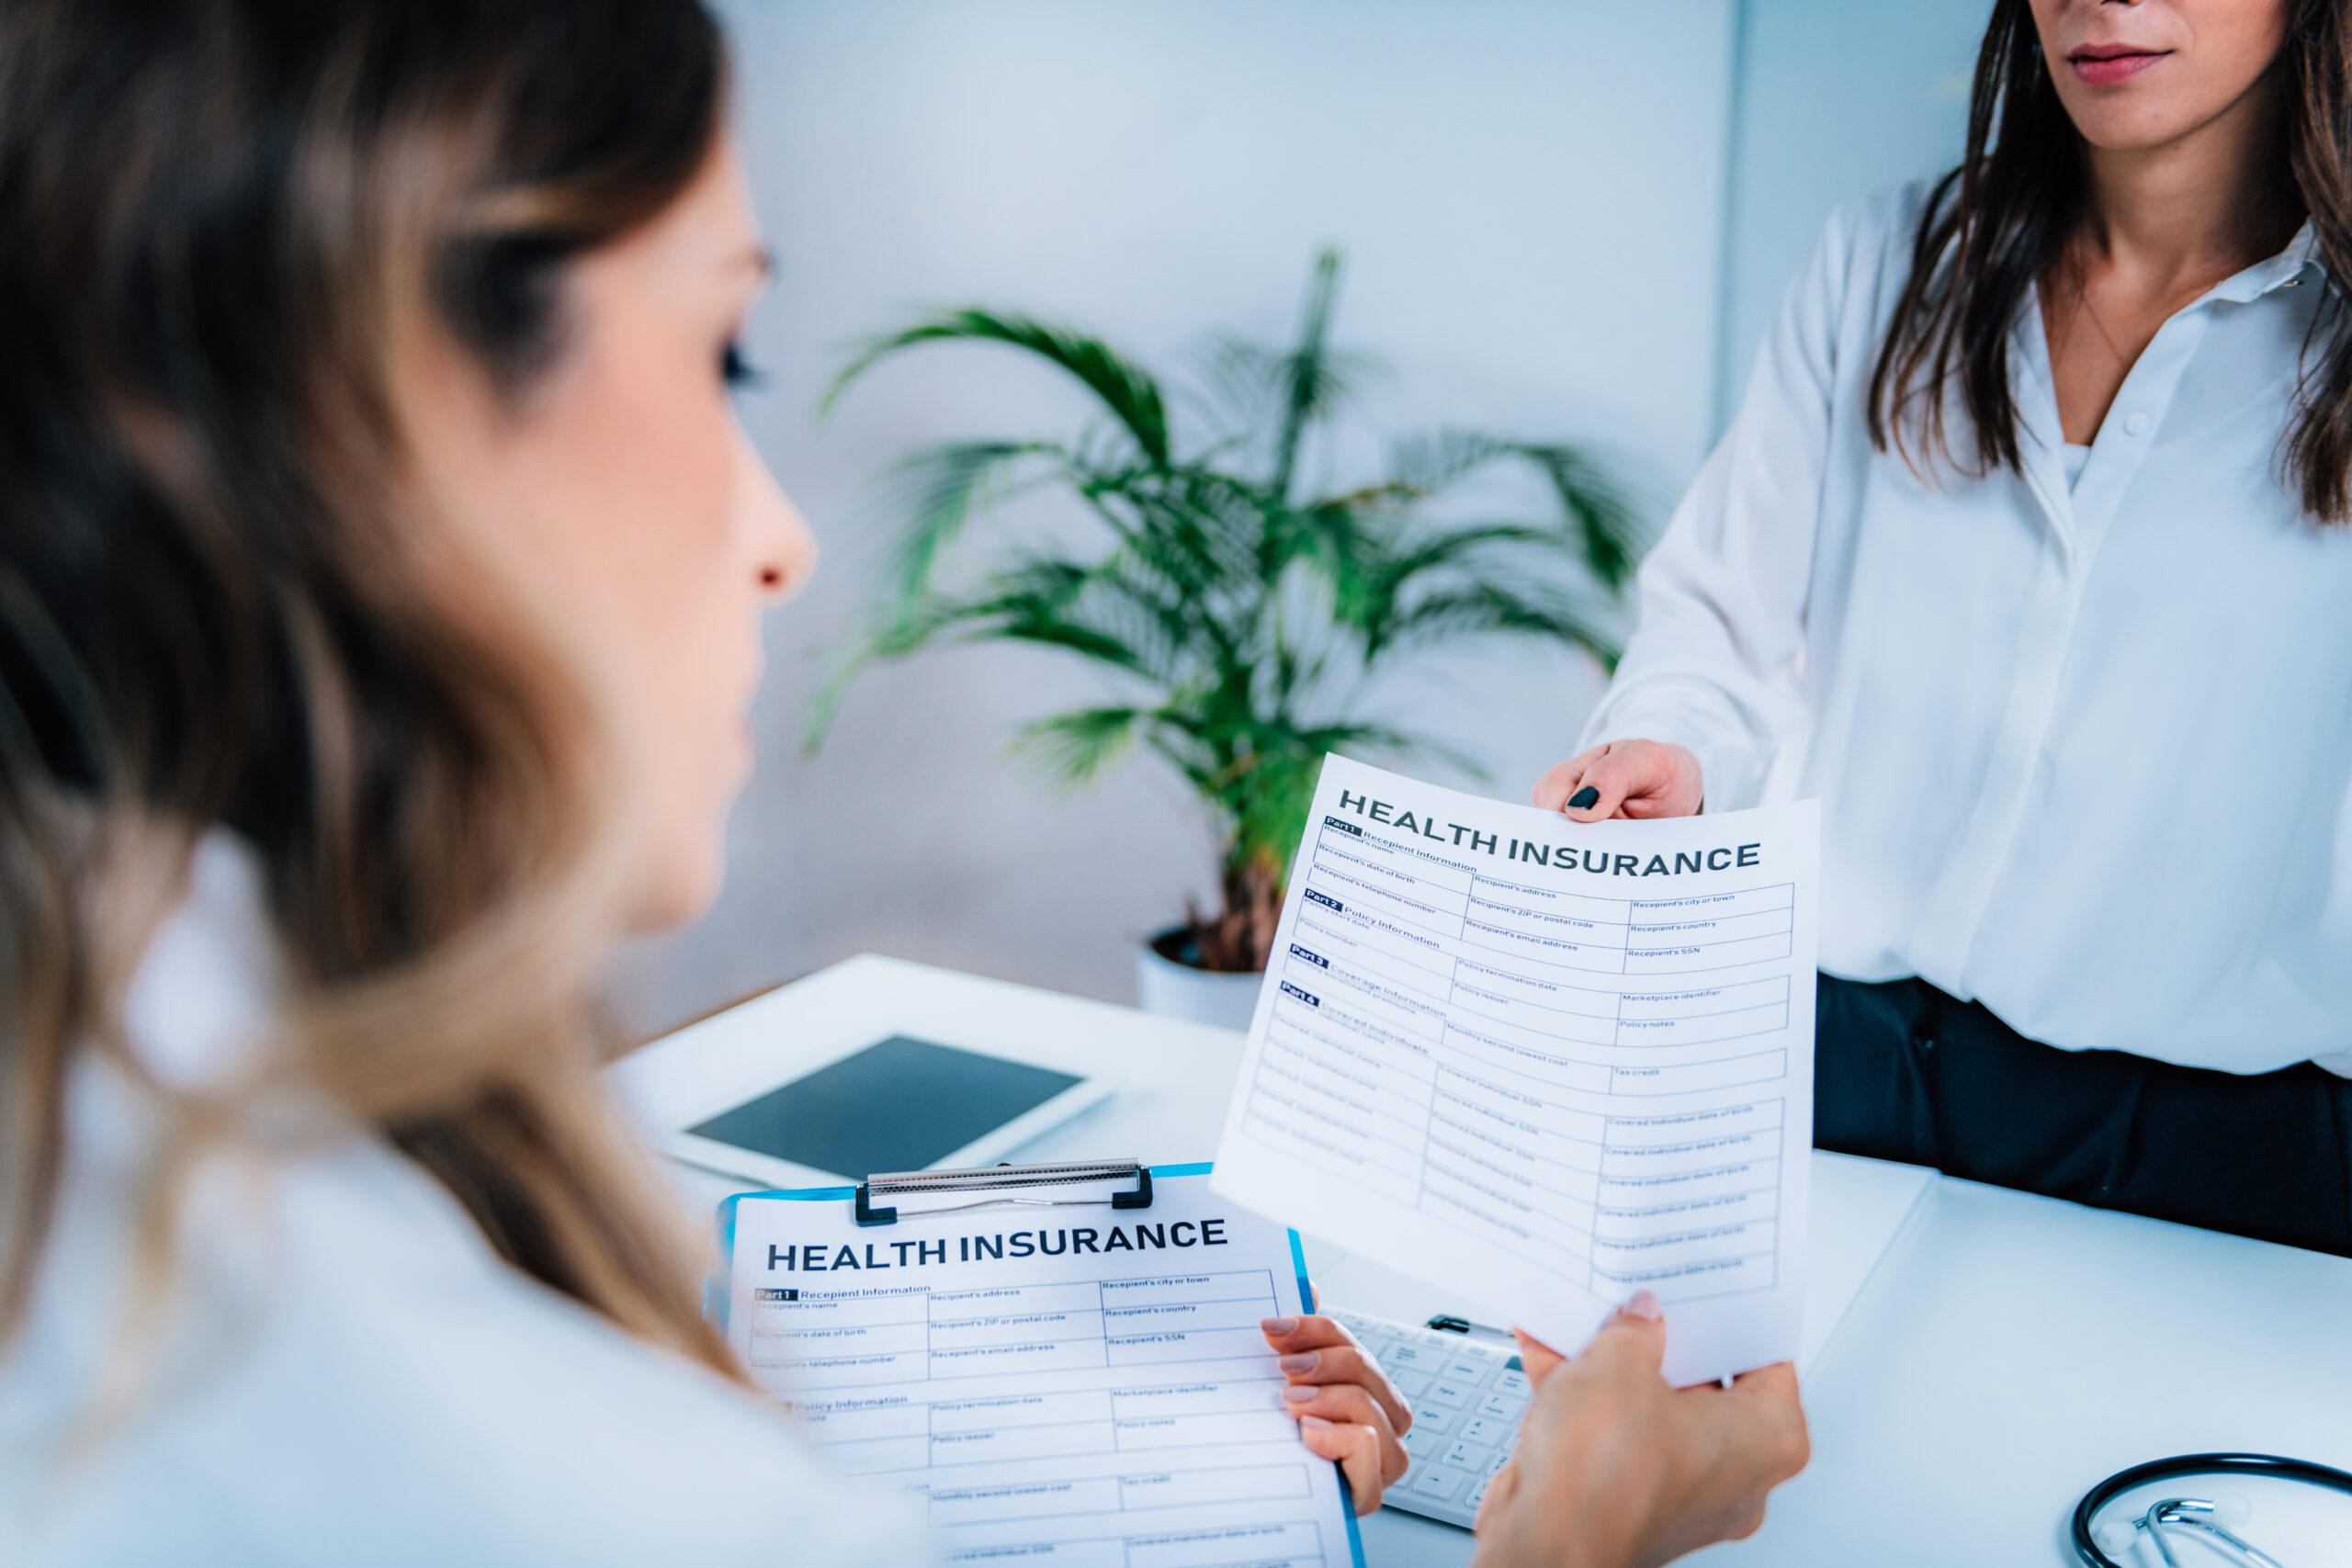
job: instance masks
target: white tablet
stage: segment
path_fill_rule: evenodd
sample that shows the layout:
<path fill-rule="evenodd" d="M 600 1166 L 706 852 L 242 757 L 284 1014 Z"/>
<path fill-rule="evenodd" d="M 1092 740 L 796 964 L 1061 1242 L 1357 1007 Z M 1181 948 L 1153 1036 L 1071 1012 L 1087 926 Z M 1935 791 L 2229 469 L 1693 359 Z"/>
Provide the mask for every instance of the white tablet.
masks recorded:
<path fill-rule="evenodd" d="M 876 1043 L 671 1134 L 666 1145 L 673 1156 L 698 1168 L 777 1188 L 863 1181 L 869 1174 L 985 1164 L 1108 1096 L 1114 1083 L 899 1034 Z"/>

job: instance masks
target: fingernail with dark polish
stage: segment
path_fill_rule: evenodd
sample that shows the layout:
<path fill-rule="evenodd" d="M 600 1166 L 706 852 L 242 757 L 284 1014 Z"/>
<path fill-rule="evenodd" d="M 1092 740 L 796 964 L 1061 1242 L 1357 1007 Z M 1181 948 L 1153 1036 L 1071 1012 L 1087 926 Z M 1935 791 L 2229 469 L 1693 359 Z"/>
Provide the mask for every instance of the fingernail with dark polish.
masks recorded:
<path fill-rule="evenodd" d="M 1576 793 L 1567 802 L 1569 807 L 1577 809 L 1586 809 L 1595 805 L 1600 797 L 1596 786 L 1588 785 Z"/>

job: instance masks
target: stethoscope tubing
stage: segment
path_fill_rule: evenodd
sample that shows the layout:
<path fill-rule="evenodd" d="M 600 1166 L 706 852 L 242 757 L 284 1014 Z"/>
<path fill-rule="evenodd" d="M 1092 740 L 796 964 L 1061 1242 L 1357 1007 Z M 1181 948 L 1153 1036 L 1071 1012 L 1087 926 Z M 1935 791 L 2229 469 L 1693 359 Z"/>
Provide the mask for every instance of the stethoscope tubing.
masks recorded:
<path fill-rule="evenodd" d="M 2098 1511 L 2117 1497 L 2141 1485 L 2161 1481 L 2217 1474 L 2257 1475 L 2322 1486 L 2352 1495 L 2352 1472 L 2290 1457 L 2256 1453 L 2204 1453 L 2174 1456 L 2136 1465 L 2109 1476 L 2083 1495 L 2071 1518 L 2071 1535 L 2074 1547 L 2086 1568 L 2127 1568 L 2106 1555 L 2094 1540 L 2093 1528 Z"/>

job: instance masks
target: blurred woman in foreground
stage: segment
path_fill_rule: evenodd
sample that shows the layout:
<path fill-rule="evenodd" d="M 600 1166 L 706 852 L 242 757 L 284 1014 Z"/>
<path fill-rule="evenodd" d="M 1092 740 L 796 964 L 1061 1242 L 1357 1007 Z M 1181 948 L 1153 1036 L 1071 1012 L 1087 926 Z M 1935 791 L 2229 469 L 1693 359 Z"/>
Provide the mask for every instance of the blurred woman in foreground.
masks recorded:
<path fill-rule="evenodd" d="M 754 1393 L 697 1311 L 698 1249 L 598 1082 L 597 970 L 623 935 L 691 919 L 713 895 L 724 811 L 747 773 L 762 614 L 808 576 L 811 543 L 731 415 L 739 332 L 768 270 L 723 118 L 721 42 L 692 0 L 140 5 L 46 0 L 0 9 L 0 1560 L 24 1562 L 907 1562 L 925 1554 L 919 1502 L 840 1483 Z M 1724 1390 L 1668 1391 L 1654 1307 L 1611 1324 L 1587 1356 L 1543 1377 L 1519 1467 L 1489 1495 L 1487 1553 L 1493 1562 L 1646 1563 L 1756 1523 L 1767 1487 L 1803 1462 L 1803 1424 L 1785 1367 Z M 1276 1344 L 1322 1348 L 1301 1440 L 1346 1469 L 1365 1507 L 1401 1472 L 1408 1412 L 1328 1319 L 1302 1319 Z"/>

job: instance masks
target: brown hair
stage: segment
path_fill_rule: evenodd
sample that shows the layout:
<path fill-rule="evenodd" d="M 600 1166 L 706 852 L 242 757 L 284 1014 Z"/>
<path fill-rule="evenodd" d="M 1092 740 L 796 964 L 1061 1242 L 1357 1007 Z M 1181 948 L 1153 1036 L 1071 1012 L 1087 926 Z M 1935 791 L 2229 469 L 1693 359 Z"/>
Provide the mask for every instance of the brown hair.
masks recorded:
<path fill-rule="evenodd" d="M 98 1052 L 145 1087 L 179 1131 L 155 1173 L 147 1262 L 161 1258 L 175 1180 L 209 1134 L 235 1135 L 237 1100 L 148 1082 L 120 1032 L 128 975 L 180 886 L 198 835 L 226 826 L 254 852 L 297 992 L 264 1068 L 239 1093 L 298 1084 L 373 1126 L 446 1185 L 512 1263 L 639 1334 L 723 1369 L 729 1358 L 698 1314 L 692 1251 L 600 1089 L 593 978 L 625 898 L 604 732 L 548 642 L 444 527 L 407 420 L 423 344 L 457 344 L 513 400 L 566 351 L 566 263 L 650 220 L 701 169 L 719 126 L 723 44 L 697 0 L 18 0 L 0 9 L 0 1344 L 22 1319 L 63 1169 L 64 1088 L 79 1054 Z"/>
<path fill-rule="evenodd" d="M 1913 455 L 1907 436 L 1919 436 L 1921 451 L 1952 457 L 1947 404 L 1955 395 L 1974 431 L 1973 473 L 2021 468 L 2018 415 L 2009 381 L 2009 329 L 2035 281 L 2052 278 L 2081 220 L 2086 194 L 2081 139 L 2055 90 L 2028 0 L 1996 0 L 1975 67 L 1964 158 L 1935 183 L 1913 236 L 1912 267 L 1874 362 L 1867 418 L 1874 447 Z M 2273 66 L 2283 113 L 2282 160 L 2313 223 L 2320 255 L 2330 275 L 2305 343 L 2292 421 L 2281 443 L 2284 480 L 2312 517 L 2337 525 L 2352 517 L 2352 315 L 2340 283 L 2352 261 L 2352 20 L 2342 0 L 2293 0 L 2286 39 Z"/>

